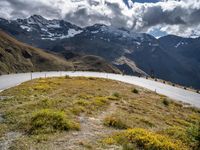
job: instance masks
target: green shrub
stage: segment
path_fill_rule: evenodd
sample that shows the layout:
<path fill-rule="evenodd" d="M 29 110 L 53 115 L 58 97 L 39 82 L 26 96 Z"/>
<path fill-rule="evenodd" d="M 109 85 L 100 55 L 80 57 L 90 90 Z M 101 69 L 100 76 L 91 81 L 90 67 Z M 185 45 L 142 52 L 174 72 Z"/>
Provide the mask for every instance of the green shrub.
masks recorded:
<path fill-rule="evenodd" d="M 140 149 L 149 150 L 186 150 L 187 148 L 186 146 L 179 141 L 178 140 L 174 141 L 170 138 L 170 137 L 154 133 L 144 129 L 140 128 L 135 128 L 133 129 L 129 129 L 122 132 L 120 132 L 113 136 L 113 139 L 118 143 L 126 147 L 129 145 L 132 147 L 134 147 L 134 146 Z"/>
<path fill-rule="evenodd" d="M 107 98 L 108 97 L 95 97 L 91 104 L 91 105 L 99 107 L 101 107 L 109 103 L 109 102 Z"/>
<path fill-rule="evenodd" d="M 123 123 L 123 121 L 121 119 L 114 116 L 109 116 L 105 118 L 104 121 L 104 125 L 108 126 L 109 127 L 113 127 L 119 129 L 126 129 L 127 127 L 127 125 Z"/>
<path fill-rule="evenodd" d="M 180 140 L 187 145 L 188 145 L 194 149 L 194 147 L 198 145 L 199 138 L 198 140 L 199 129 L 198 125 L 194 126 L 196 125 L 191 125 L 190 127 L 184 128 L 176 126 L 171 127 L 166 129 L 163 133 L 168 135 L 169 136 L 174 139 Z"/>
<path fill-rule="evenodd" d="M 77 103 L 74 103 L 82 106 L 86 106 L 91 105 L 89 104 L 91 103 L 86 100 L 81 99 L 75 102 Z"/>
<path fill-rule="evenodd" d="M 77 130 L 79 129 L 79 125 L 66 118 L 64 112 L 59 111 L 55 111 L 48 109 L 43 109 L 38 112 L 33 114 L 33 118 L 32 116 L 31 121 L 30 125 L 31 125 L 30 133 L 34 134 L 45 133 L 50 133 L 58 131 L 67 131 L 71 129 L 75 129 Z"/>
<path fill-rule="evenodd" d="M 66 74 L 65 79 L 71 79 L 71 78 L 68 74 L 67 76 Z"/>
<path fill-rule="evenodd" d="M 96 80 L 98 78 L 92 77 L 88 77 L 89 80 Z"/>
<path fill-rule="evenodd" d="M 132 93 L 138 94 L 140 92 L 138 90 L 134 88 L 133 90 L 132 88 Z"/>
<path fill-rule="evenodd" d="M 165 98 L 164 97 L 163 101 L 162 101 L 165 106 L 169 106 L 170 105 L 170 101 Z"/>
<path fill-rule="evenodd" d="M 82 106 L 75 106 L 71 108 L 72 113 L 76 115 L 80 115 L 81 113 L 86 112 L 86 108 Z"/>
<path fill-rule="evenodd" d="M 166 134 L 172 138 L 180 140 L 185 143 L 189 144 L 191 142 L 187 134 L 185 129 L 178 126 L 172 126 L 174 127 L 170 127 L 166 129 L 165 129 L 163 133 Z"/>
<path fill-rule="evenodd" d="M 200 129 L 199 125 L 193 125 L 189 127 L 186 129 L 186 131 L 188 135 L 189 138 L 190 136 L 191 141 L 199 141 L 200 135 Z"/>
<path fill-rule="evenodd" d="M 120 96 L 120 94 L 118 92 L 116 92 L 111 95 L 119 98 Z"/>
<path fill-rule="evenodd" d="M 152 121 L 145 119 L 147 118 L 141 118 L 140 121 L 151 127 L 155 127 L 155 124 L 151 122 Z"/>

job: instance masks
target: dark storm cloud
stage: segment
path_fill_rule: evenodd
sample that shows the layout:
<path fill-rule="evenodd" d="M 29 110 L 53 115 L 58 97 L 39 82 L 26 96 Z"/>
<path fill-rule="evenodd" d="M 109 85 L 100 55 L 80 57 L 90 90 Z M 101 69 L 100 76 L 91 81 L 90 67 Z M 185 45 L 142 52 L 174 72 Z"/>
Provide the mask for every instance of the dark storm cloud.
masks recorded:
<path fill-rule="evenodd" d="M 158 6 L 154 7 L 146 8 L 142 16 L 143 20 L 145 24 L 144 27 L 148 27 L 160 24 L 177 25 L 184 25 L 188 26 L 193 25 L 200 24 L 200 18 L 199 20 L 200 14 L 200 8 L 196 9 L 197 8 L 193 9 L 184 8 L 179 6 L 175 8 L 172 10 L 162 10 L 164 9 L 160 7 L 162 6 Z"/>
<path fill-rule="evenodd" d="M 193 34 L 195 31 L 200 29 L 200 18 L 199 20 L 200 14 L 200 2 L 199 0 L 189 1 L 190 0 L 175 1 L 171 0 L 171 1 L 155 3 L 156 4 L 150 4 L 136 5 L 135 9 L 133 6 L 133 11 L 135 11 L 137 15 L 133 15 L 136 16 L 136 22 L 133 18 L 133 29 L 137 29 L 137 31 L 140 31 L 145 32 L 152 28 L 156 26 L 159 26 L 164 28 L 169 30 L 165 30 L 164 31 L 176 34 L 184 34 L 189 36 Z M 172 27 L 167 27 L 167 26 L 171 26 Z"/>
<path fill-rule="evenodd" d="M 118 3 L 113 3 L 107 2 L 105 3 L 112 12 L 112 18 L 110 20 L 111 25 L 114 26 L 120 27 L 120 26 L 122 27 L 127 26 L 127 22 L 129 19 L 128 17 L 123 14 L 122 15 L 122 10 L 119 5 Z"/>
<path fill-rule="evenodd" d="M 153 26 L 159 24 L 163 24 L 163 23 L 171 25 L 178 24 L 183 24 L 187 23 L 182 19 L 182 17 L 184 13 L 184 9 L 183 9 L 179 7 L 178 7 L 171 11 L 163 11 L 162 7 L 161 6 L 158 6 L 154 7 L 150 7 L 146 9 L 142 17 L 144 22 L 146 23 L 145 26 Z"/>
<path fill-rule="evenodd" d="M 32 2 L 34 1 L 15 0 L 2 0 L 3 3 L 3 1 L 7 2 L 12 10 L 10 13 L 11 18 L 18 18 L 22 17 L 22 18 L 35 14 L 40 14 L 46 17 L 60 17 L 60 12 L 61 10 L 52 6 L 48 5 L 47 5 L 41 1 L 39 1 L 36 3 Z M 5 7 L 4 9 L 6 10 L 7 8 Z"/>
<path fill-rule="evenodd" d="M 166 32 L 175 32 L 176 34 L 180 34 L 184 33 L 188 36 L 196 31 L 200 30 L 200 0 L 160 0 L 160 2 L 154 3 L 134 3 L 133 5 L 131 0 L 0 0 L 0 17 L 6 17 L 9 19 L 21 18 L 27 17 L 34 14 L 38 14 L 51 19 L 51 18 L 64 19 L 67 21 L 69 21 L 81 26 L 86 26 L 91 25 L 97 23 L 103 23 L 114 26 L 119 27 L 126 27 L 131 29 L 137 31 L 145 32 L 156 26 L 162 27 L 162 30 L 166 30 Z M 127 4 L 129 7 L 128 9 Z"/>
<path fill-rule="evenodd" d="M 109 22 L 109 17 L 107 17 L 99 13 L 93 13 L 89 12 L 88 8 L 81 7 L 77 7 L 79 8 L 74 12 L 70 12 L 66 14 L 64 19 L 67 21 L 69 21 L 76 24 L 80 26 L 86 26 L 91 24 L 98 23 L 102 21 L 103 22 Z"/>
<path fill-rule="evenodd" d="M 111 12 L 112 13 L 108 15 L 108 14 L 92 10 L 88 7 L 80 6 L 82 7 L 77 7 L 77 8 L 75 12 L 73 11 L 66 14 L 65 19 L 66 20 L 67 20 L 82 26 L 86 26 L 89 24 L 99 23 L 103 23 L 110 24 L 110 25 L 118 27 L 125 26 L 127 25 L 127 21 L 128 19 L 126 16 L 122 14 L 122 10 L 120 7 L 118 3 L 113 3 L 106 1 L 105 3 L 106 9 L 110 10 Z M 92 0 L 89 0 L 89 4 L 91 5 Z M 99 5 L 101 3 L 97 3 L 96 1 L 95 5 Z M 92 4 L 93 6 L 94 4 L 94 0 Z"/>

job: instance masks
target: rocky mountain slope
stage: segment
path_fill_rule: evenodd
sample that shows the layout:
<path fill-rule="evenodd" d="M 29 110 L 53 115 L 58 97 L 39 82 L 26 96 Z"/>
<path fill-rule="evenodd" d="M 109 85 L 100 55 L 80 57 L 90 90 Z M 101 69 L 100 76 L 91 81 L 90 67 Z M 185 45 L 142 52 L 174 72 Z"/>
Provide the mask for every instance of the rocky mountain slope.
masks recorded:
<path fill-rule="evenodd" d="M 137 33 L 121 28 L 119 29 L 104 25 L 98 24 L 88 27 L 82 28 L 62 20 L 48 20 L 40 16 L 35 15 L 25 19 L 20 19 L 8 21 L 4 19 L 0 19 L 0 28 L 1 28 L 21 41 L 28 43 L 36 47 L 47 49 L 61 54 L 68 53 L 73 53 L 81 55 L 94 55 L 102 57 L 127 74 L 131 74 L 135 75 L 139 74 L 144 75 L 151 75 L 180 84 L 200 88 L 199 82 L 200 80 L 199 61 L 200 57 L 199 52 L 200 43 L 198 39 L 190 44 L 182 51 L 183 44 L 181 44 L 181 40 L 174 41 L 173 36 L 164 37 L 160 39 L 157 39 L 150 35 L 143 33 Z M 170 48 L 175 46 L 179 47 L 176 52 Z M 184 39 L 190 42 L 191 39 Z M 165 38 L 167 38 L 166 42 L 163 42 Z"/>
<path fill-rule="evenodd" d="M 99 71 L 112 72 L 119 73 L 120 71 L 111 65 L 101 58 L 100 57 L 92 56 L 88 56 L 74 55 L 74 57 L 70 59 L 69 59 L 48 53 L 40 49 L 34 48 L 28 45 L 22 43 L 16 40 L 8 35 L 2 31 L 0 31 L 0 74 L 3 74 L 17 72 L 38 71 L 43 70 L 41 71 L 62 70 L 86 70 Z M 96 64 L 96 66 L 93 65 Z"/>
<path fill-rule="evenodd" d="M 173 58 L 177 60 L 177 62 L 181 64 L 185 70 L 183 73 L 183 76 L 185 76 L 185 80 L 181 78 L 179 78 L 179 82 L 181 82 L 181 80 L 184 80 L 184 83 L 187 85 L 192 85 L 196 87 L 198 87 L 200 86 L 199 82 L 200 84 L 200 38 L 184 38 L 172 35 L 168 35 L 159 39 L 160 44 L 163 48 L 164 51 Z"/>

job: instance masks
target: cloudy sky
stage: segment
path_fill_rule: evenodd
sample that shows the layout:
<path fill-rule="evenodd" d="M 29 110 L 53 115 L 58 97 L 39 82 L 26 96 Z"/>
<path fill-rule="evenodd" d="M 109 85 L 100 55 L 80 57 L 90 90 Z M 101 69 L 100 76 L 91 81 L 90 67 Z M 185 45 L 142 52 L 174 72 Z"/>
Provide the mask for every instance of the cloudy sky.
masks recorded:
<path fill-rule="evenodd" d="M 167 34 L 173 34 L 186 37 L 191 37 L 200 36 L 200 0 L 0 0 L 0 17 L 8 19 L 25 18 L 31 15 L 36 14 L 41 15 L 49 19 L 63 19 L 71 22 L 76 24 L 80 26 L 86 26 L 91 25 L 97 23 L 102 23 L 118 27 L 124 27 L 137 32 L 146 32 L 151 34 L 157 37 Z"/>

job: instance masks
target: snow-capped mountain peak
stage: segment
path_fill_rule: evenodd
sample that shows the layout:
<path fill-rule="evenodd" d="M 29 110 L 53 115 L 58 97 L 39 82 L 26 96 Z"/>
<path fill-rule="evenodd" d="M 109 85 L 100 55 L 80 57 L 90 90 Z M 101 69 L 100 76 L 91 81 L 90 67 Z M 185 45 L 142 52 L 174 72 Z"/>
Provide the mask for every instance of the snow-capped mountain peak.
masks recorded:
<path fill-rule="evenodd" d="M 48 22 L 49 21 L 41 16 L 37 15 L 34 15 L 30 17 L 27 19 L 27 22 L 30 24 L 35 24 L 42 23 L 43 24 Z"/>
<path fill-rule="evenodd" d="M 21 19 L 13 20 L 12 23 L 19 27 L 23 32 L 29 32 L 28 34 L 38 35 L 37 36 L 37 38 L 41 38 L 43 40 L 56 40 L 73 37 L 74 36 L 81 33 L 83 31 L 82 28 L 79 27 L 63 20 L 59 20 L 53 19 L 55 20 L 50 20 L 46 19 L 41 16 L 37 15 L 33 15 L 28 18 L 24 19 Z"/>

